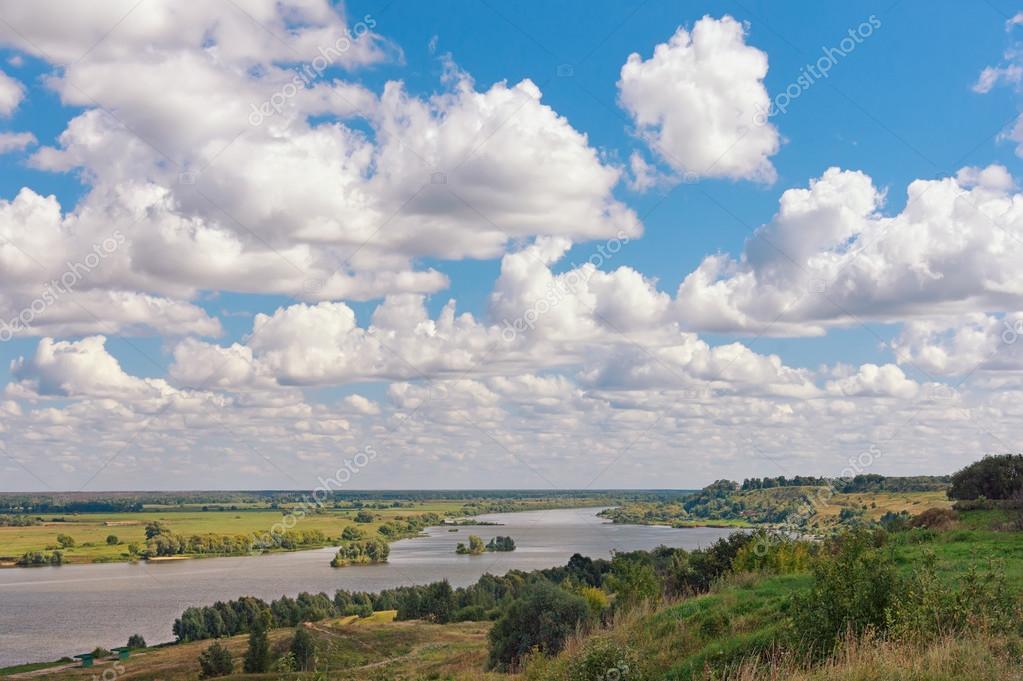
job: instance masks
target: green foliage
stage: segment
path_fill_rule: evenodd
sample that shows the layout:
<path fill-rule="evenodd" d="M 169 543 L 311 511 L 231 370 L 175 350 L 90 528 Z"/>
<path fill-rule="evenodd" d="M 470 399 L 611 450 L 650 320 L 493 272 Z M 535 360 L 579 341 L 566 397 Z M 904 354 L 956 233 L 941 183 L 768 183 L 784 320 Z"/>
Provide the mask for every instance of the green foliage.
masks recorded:
<path fill-rule="evenodd" d="M 1019 596 L 1009 590 L 1003 572 L 990 568 L 982 573 L 974 566 L 962 577 L 951 584 L 939 578 L 936 557 L 933 552 L 925 552 L 922 562 L 905 581 L 895 598 L 887 617 L 888 627 L 895 636 L 904 638 L 932 640 L 942 636 L 981 631 L 1004 633 L 1014 630 L 1023 617 Z"/>
<path fill-rule="evenodd" d="M 343 543 L 331 563 L 331 567 L 343 567 L 355 564 L 369 564 L 387 562 L 389 555 L 389 546 L 385 541 L 377 539 L 371 539 L 362 541 Z"/>
<path fill-rule="evenodd" d="M 146 524 L 145 529 L 145 536 L 148 541 L 155 537 L 168 532 L 168 528 L 162 523 L 158 521 L 151 521 Z"/>
<path fill-rule="evenodd" d="M 111 534 L 106 537 L 106 543 L 109 545 L 116 545 L 120 543 L 119 538 L 115 535 Z"/>
<path fill-rule="evenodd" d="M 110 657 L 112 655 L 111 651 L 107 649 L 100 646 L 97 646 L 91 653 L 94 658 L 98 660 Z"/>
<path fill-rule="evenodd" d="M 506 552 L 515 550 L 515 541 L 509 536 L 496 536 L 487 543 L 486 548 L 487 551 Z"/>
<path fill-rule="evenodd" d="M 464 543 L 459 542 L 456 547 L 456 554 L 481 555 L 486 549 L 486 548 L 481 538 L 477 535 L 469 535 L 468 539 L 469 543 L 467 547 Z"/>
<path fill-rule="evenodd" d="M 376 517 L 372 513 L 364 510 L 360 510 L 354 517 L 354 521 L 360 523 L 372 523 Z"/>
<path fill-rule="evenodd" d="M 230 675 L 233 671 L 233 662 L 231 654 L 229 650 L 218 642 L 214 642 L 201 653 L 198 659 L 201 670 L 200 678 L 204 679 Z"/>
<path fill-rule="evenodd" d="M 793 539 L 783 534 L 759 531 L 752 534 L 752 540 L 738 550 L 732 564 L 732 570 L 736 572 L 767 572 L 773 574 L 789 574 L 809 569 L 813 553 L 811 544 L 805 541 Z"/>
<path fill-rule="evenodd" d="M 243 662 L 243 668 L 246 673 L 261 673 L 269 670 L 271 662 L 271 653 L 268 632 L 271 622 L 269 611 L 264 611 L 253 622 L 249 637 L 247 650 Z"/>
<path fill-rule="evenodd" d="M 596 587 L 590 586 L 586 586 L 581 588 L 578 592 L 585 600 L 593 619 L 599 619 L 605 611 L 609 608 L 610 602 L 607 594 L 602 590 Z"/>
<path fill-rule="evenodd" d="M 295 670 L 304 671 L 311 670 L 315 665 L 316 654 L 314 641 L 309 632 L 303 626 L 296 629 L 290 645 L 290 653 L 293 657 Z"/>
<path fill-rule="evenodd" d="M 654 601 L 660 596 L 662 588 L 653 566 L 626 554 L 620 554 L 615 556 L 612 562 L 612 571 L 607 580 L 608 587 L 616 596 L 616 606 L 623 607 L 630 607 L 645 601 Z"/>
<path fill-rule="evenodd" d="M 869 630 L 880 632 L 887 626 L 886 611 L 893 604 L 899 585 L 894 560 L 890 550 L 882 546 L 882 535 L 864 530 L 850 532 L 833 540 L 826 553 L 818 558 L 813 565 L 814 584 L 810 591 L 794 596 L 792 604 L 792 621 L 799 644 L 817 655 L 829 654 L 839 640 L 848 632 L 858 636 Z"/>
<path fill-rule="evenodd" d="M 587 641 L 579 652 L 571 657 L 566 669 L 565 681 L 642 681 L 646 678 L 638 655 L 635 650 L 608 637 L 596 637 Z"/>
<path fill-rule="evenodd" d="M 58 544 L 61 548 L 72 548 L 76 545 L 76 541 L 70 535 L 64 534 L 58 534 L 56 539 Z"/>
<path fill-rule="evenodd" d="M 528 587 L 522 595 L 510 603 L 489 633 L 490 646 L 489 663 L 490 668 L 507 669 L 534 648 L 544 655 L 557 654 L 562 648 L 567 638 L 581 625 L 586 622 L 589 614 L 587 603 L 584 599 L 546 581 L 538 581 Z"/>
<path fill-rule="evenodd" d="M 987 456 L 955 473 L 952 477 L 951 486 L 948 491 L 949 498 L 969 500 L 981 498 L 992 499 L 1010 499 L 1023 489 L 1023 454 L 1006 454 L 995 456 Z"/>
<path fill-rule="evenodd" d="M 34 567 L 50 565 L 57 566 L 63 564 L 63 552 L 55 550 L 48 556 L 41 552 L 26 552 L 16 561 L 16 565 L 24 567 Z"/>
<path fill-rule="evenodd" d="M 127 642 L 126 647 L 133 649 L 141 649 L 147 647 L 145 640 L 142 635 L 138 634 L 132 634 L 129 638 Z"/>
<path fill-rule="evenodd" d="M 347 526 L 343 529 L 340 537 L 342 541 L 357 541 L 365 538 L 365 532 L 358 528 L 353 526 Z"/>

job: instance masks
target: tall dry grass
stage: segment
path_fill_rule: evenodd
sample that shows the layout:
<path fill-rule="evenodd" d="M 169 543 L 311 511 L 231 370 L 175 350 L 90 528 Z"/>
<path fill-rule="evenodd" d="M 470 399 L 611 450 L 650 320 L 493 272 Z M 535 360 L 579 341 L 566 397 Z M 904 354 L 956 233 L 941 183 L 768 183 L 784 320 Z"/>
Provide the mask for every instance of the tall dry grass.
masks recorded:
<path fill-rule="evenodd" d="M 857 638 L 848 637 L 830 658 L 820 665 L 805 667 L 794 661 L 776 656 L 772 659 L 751 659 L 729 674 L 706 677 L 730 681 L 1023 681 L 1023 663 L 1019 640 L 984 634 L 968 637 L 943 637 L 924 644 L 888 641 L 869 637 Z"/>

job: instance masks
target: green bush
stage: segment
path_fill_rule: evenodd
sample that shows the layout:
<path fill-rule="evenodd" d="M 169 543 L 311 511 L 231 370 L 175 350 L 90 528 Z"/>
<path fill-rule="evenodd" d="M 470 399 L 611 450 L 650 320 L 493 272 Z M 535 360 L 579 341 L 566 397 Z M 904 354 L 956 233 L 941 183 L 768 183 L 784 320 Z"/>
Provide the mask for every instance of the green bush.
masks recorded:
<path fill-rule="evenodd" d="M 1004 576 L 992 569 L 982 573 L 973 568 L 964 576 L 952 584 L 946 584 L 939 577 L 934 552 L 927 552 L 921 565 L 905 581 L 895 598 L 887 615 L 887 624 L 893 636 L 917 640 L 932 640 L 941 636 L 983 631 L 1005 633 L 1017 626 L 1023 616 L 1019 598 L 1008 589 Z"/>
<path fill-rule="evenodd" d="M 228 675 L 233 672 L 233 662 L 231 654 L 229 650 L 218 642 L 215 642 L 203 651 L 198 658 L 201 670 L 200 678 L 211 678 Z"/>
<path fill-rule="evenodd" d="M 645 678 L 638 655 L 631 647 L 619 643 L 607 637 L 597 637 L 587 641 L 580 652 L 571 658 L 567 667 L 566 681 L 641 681 Z"/>
<path fill-rule="evenodd" d="M 868 630 L 883 631 L 887 625 L 886 612 L 894 601 L 899 585 L 894 559 L 889 549 L 877 545 L 883 541 L 877 533 L 863 530 L 846 533 L 834 540 L 829 552 L 815 560 L 812 567 L 815 582 L 809 591 L 794 596 L 791 607 L 793 629 L 799 645 L 815 655 L 828 655 L 847 632 L 859 636 Z"/>
<path fill-rule="evenodd" d="M 534 649 L 545 655 L 554 655 L 561 651 L 567 638 L 588 619 L 589 611 L 586 601 L 582 597 L 572 594 L 544 580 L 527 586 L 520 597 L 512 601 L 490 631 L 489 667 L 499 669 L 506 669 Z"/>

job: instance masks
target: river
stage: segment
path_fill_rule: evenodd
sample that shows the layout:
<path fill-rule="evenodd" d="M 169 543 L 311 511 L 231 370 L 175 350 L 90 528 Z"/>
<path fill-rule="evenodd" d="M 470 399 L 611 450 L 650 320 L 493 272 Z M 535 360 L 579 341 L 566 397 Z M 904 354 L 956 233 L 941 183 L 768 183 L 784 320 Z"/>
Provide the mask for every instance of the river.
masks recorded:
<path fill-rule="evenodd" d="M 392 543 L 388 564 L 333 569 L 328 564 L 336 548 L 265 555 L 147 563 L 116 563 L 0 570 L 0 666 L 46 660 L 86 652 L 99 645 L 109 648 L 124 645 L 130 634 L 141 633 L 149 644 L 172 641 L 171 625 L 184 609 L 250 594 L 267 600 L 301 592 L 374 591 L 397 586 L 448 579 L 454 587 L 472 583 L 485 573 L 502 574 L 512 569 L 528 570 L 563 565 L 574 552 L 593 557 L 608 557 L 612 550 L 650 549 L 661 544 L 689 549 L 707 545 L 732 531 L 727 529 L 616 525 L 595 516 L 600 509 L 588 508 L 482 515 L 479 519 L 504 526 L 460 527 L 456 534 L 445 527 L 428 528 L 426 536 Z M 454 554 L 455 543 L 466 540 L 469 533 L 479 534 L 485 541 L 498 534 L 514 537 L 516 551 L 469 556 Z"/>

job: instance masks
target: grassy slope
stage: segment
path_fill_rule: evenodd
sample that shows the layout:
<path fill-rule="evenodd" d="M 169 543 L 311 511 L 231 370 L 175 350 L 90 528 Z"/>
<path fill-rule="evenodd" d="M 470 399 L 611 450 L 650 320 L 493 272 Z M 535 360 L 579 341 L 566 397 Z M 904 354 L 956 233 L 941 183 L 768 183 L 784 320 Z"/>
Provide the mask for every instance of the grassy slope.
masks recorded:
<path fill-rule="evenodd" d="M 771 643 L 786 626 L 787 603 L 793 594 L 812 585 L 810 574 L 767 576 L 734 575 L 716 586 L 711 593 L 672 604 L 653 612 L 636 613 L 615 624 L 609 635 L 636 648 L 639 658 L 647 662 L 653 679 L 687 680 L 723 677 L 706 675 L 707 668 L 738 667 L 765 650 L 771 650 Z M 848 681 L 891 680 L 950 681 L 964 679 L 1023 679 L 1019 650 L 1023 650 L 1023 640 L 1003 640 L 980 636 L 969 640 L 944 640 L 919 648 L 908 645 L 875 644 L 856 647 L 826 667 L 809 671 L 790 668 L 784 660 L 775 662 L 774 668 L 744 669 L 732 678 L 743 681 L 801 681 L 840 679 Z M 1023 592 L 1023 532 L 995 531 L 1007 521 L 1004 512 L 981 511 L 964 513 L 958 527 L 918 543 L 895 541 L 896 561 L 907 571 L 920 564 L 926 551 L 935 553 L 941 574 L 951 581 L 975 567 L 984 570 L 993 560 L 1011 587 Z M 574 644 L 563 656 L 573 654 Z"/>
<path fill-rule="evenodd" d="M 942 491 L 893 493 L 881 492 L 821 495 L 821 488 L 805 486 L 789 486 L 736 492 L 733 498 L 742 503 L 747 510 L 758 512 L 784 510 L 794 518 L 800 517 L 806 507 L 808 500 L 814 500 L 815 515 L 808 520 L 811 529 L 828 530 L 838 525 L 839 515 L 844 508 L 862 510 L 866 519 L 876 521 L 887 512 L 907 512 L 913 515 L 932 507 L 949 508 L 951 504 Z M 696 526 L 715 526 L 756 527 L 744 518 L 712 519 L 697 518 L 687 514 L 681 503 L 627 502 L 621 505 L 630 520 L 618 522 L 632 522 L 638 524 L 669 524 L 677 527 Z"/>

